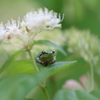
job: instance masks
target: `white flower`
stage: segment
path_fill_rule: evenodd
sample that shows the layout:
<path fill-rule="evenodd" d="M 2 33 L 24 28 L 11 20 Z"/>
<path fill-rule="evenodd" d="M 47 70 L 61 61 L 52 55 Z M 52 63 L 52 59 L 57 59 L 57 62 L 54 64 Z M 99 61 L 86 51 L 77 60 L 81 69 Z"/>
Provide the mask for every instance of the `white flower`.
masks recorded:
<path fill-rule="evenodd" d="M 15 20 L 10 21 L 12 22 L 8 21 L 8 23 L 6 25 L 6 35 L 7 39 L 12 39 L 14 37 L 20 37 L 21 33 L 21 32 L 20 28 L 19 30 L 20 24 L 19 20 L 17 23 Z"/>
<path fill-rule="evenodd" d="M 0 42 L 4 39 L 5 31 L 5 29 L 2 23 L 0 25 Z"/>
<path fill-rule="evenodd" d="M 74 52 L 78 53 L 80 56 L 84 58 L 84 60 L 86 60 L 88 62 L 93 64 L 94 65 L 98 64 L 99 62 L 98 63 L 99 59 L 98 61 L 100 54 L 100 41 L 97 36 L 94 35 L 89 32 L 91 31 L 85 31 L 87 30 L 81 31 L 80 31 L 74 28 L 71 29 L 66 31 L 67 35 L 66 33 L 67 38 L 67 42 L 68 46 L 72 48 Z"/>
<path fill-rule="evenodd" d="M 22 21 L 22 26 L 26 26 L 29 30 L 31 32 L 37 33 L 43 30 L 44 29 L 52 29 L 56 27 L 61 27 L 60 21 L 61 22 L 62 21 L 60 17 L 60 15 L 58 18 L 58 14 L 53 12 L 54 11 L 47 11 L 49 10 L 45 8 L 44 11 L 41 9 L 37 10 L 39 11 L 31 12 L 27 13 L 25 17 L 24 18 L 23 23 Z"/>
<path fill-rule="evenodd" d="M 13 20 L 10 21 L 12 22 L 8 21 L 8 22 L 5 26 L 4 28 L 2 23 L 1 25 L 0 23 L 0 41 L 4 40 L 2 39 L 6 40 L 6 42 L 18 47 L 23 48 L 28 50 L 28 48 L 29 50 L 31 45 L 34 41 L 34 39 L 35 35 L 43 30 L 48 29 L 52 29 L 56 27 L 61 27 L 61 26 L 60 22 L 62 21 L 60 15 L 58 17 L 58 14 L 52 11 L 47 11 L 49 10 L 45 8 L 43 11 L 43 9 L 39 9 L 39 10 L 34 12 L 30 12 L 26 14 L 21 22 L 18 20 L 19 21 Z"/>

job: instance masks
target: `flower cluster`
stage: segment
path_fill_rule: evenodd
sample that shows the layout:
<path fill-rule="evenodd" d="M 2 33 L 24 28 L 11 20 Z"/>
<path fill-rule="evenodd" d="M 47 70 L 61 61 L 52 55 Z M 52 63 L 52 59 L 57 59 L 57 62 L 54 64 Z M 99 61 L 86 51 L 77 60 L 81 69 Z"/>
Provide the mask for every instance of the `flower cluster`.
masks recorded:
<path fill-rule="evenodd" d="M 16 46 L 27 49 L 28 47 L 29 49 L 29 46 L 34 40 L 35 35 L 43 30 L 48 30 L 48 29 L 50 30 L 55 28 L 56 27 L 61 27 L 61 26 L 60 22 L 62 21 L 61 16 L 56 13 L 52 11 L 48 11 L 48 9 L 44 8 L 44 10 L 42 9 L 37 10 L 39 11 L 31 12 L 27 13 L 22 20 L 23 21 L 17 20 L 19 21 L 13 20 L 10 21 L 12 22 L 8 21 L 9 22 L 5 25 L 4 26 L 2 22 L 0 25 L 0 42 L 5 41 L 5 40 L 11 44 L 15 46 Z M 19 44 L 14 42 L 16 40 L 20 42 Z"/>
<path fill-rule="evenodd" d="M 74 28 L 71 29 L 66 31 L 67 43 L 69 47 L 69 52 L 75 52 L 77 53 L 87 61 L 87 62 L 92 63 L 95 65 L 98 63 L 100 55 L 100 40 L 94 35 L 89 32 L 91 31 L 80 31 Z"/>

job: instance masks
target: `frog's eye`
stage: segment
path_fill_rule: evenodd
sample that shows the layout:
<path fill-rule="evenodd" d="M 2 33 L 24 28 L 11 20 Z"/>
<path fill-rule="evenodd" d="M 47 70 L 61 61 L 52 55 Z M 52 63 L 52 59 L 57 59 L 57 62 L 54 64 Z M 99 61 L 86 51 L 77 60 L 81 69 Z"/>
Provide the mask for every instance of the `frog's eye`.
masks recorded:
<path fill-rule="evenodd" d="M 52 51 L 53 55 L 55 52 L 56 51 Z"/>
<path fill-rule="evenodd" d="M 46 52 L 44 51 L 42 51 L 42 54 L 46 54 Z"/>

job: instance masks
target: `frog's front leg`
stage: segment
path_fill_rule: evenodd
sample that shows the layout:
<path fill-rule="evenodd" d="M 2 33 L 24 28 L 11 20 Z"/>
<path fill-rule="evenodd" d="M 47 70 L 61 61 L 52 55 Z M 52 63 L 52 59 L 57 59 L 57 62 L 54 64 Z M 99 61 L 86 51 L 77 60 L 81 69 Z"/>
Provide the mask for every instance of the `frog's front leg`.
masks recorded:
<path fill-rule="evenodd" d="M 44 62 L 39 59 L 41 58 L 37 57 L 36 59 L 37 63 L 44 64 Z"/>

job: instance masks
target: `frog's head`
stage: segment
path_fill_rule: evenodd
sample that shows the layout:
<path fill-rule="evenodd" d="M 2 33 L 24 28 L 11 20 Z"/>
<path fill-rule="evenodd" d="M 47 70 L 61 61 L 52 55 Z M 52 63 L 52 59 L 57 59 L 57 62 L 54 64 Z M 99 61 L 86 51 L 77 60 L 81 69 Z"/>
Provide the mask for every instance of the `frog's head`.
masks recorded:
<path fill-rule="evenodd" d="M 50 50 L 46 51 L 48 50 L 43 50 L 42 53 L 42 57 L 54 57 L 55 53 L 55 51 L 54 50 Z"/>

